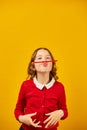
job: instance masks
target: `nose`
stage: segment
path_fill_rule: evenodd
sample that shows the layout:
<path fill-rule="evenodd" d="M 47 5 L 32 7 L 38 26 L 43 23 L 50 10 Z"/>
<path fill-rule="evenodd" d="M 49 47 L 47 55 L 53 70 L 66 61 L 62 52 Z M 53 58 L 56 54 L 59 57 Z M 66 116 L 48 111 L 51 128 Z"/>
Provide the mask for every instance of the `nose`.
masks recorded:
<path fill-rule="evenodd" d="M 48 65 L 47 61 L 43 61 L 43 66 L 47 67 L 46 66 Z"/>
<path fill-rule="evenodd" d="M 42 62 L 43 63 L 47 63 L 48 60 L 47 59 L 43 59 Z"/>

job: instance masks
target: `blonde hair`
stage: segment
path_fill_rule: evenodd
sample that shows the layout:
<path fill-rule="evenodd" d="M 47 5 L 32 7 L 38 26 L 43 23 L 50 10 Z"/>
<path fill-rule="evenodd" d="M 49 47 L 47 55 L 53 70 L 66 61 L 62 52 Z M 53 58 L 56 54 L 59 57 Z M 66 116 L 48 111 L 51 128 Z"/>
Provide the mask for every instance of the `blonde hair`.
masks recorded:
<path fill-rule="evenodd" d="M 36 57 L 37 52 L 42 49 L 43 49 L 49 52 L 49 53 L 51 57 L 53 61 L 54 59 L 54 58 L 52 54 L 49 49 L 43 47 L 39 47 L 41 48 L 36 49 L 33 53 L 31 57 L 31 59 L 28 66 L 27 73 L 28 74 L 27 79 L 30 78 L 31 79 L 36 76 L 36 71 L 34 65 L 34 63 L 33 63 Z M 52 70 L 50 72 L 50 78 L 51 80 L 53 76 L 56 81 L 58 79 L 57 72 L 56 63 L 55 62 L 51 62 L 53 63 L 52 66 Z"/>

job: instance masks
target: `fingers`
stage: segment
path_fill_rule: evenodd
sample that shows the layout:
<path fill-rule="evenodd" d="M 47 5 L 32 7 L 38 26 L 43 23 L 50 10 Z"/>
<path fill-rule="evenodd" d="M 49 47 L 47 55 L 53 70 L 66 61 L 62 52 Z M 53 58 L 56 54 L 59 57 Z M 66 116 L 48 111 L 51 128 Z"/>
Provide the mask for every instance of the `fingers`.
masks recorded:
<path fill-rule="evenodd" d="M 50 121 L 51 120 L 51 116 L 49 116 L 44 122 L 44 124 Z"/>
<path fill-rule="evenodd" d="M 52 126 L 54 124 L 55 121 L 54 121 L 54 119 L 52 118 L 52 116 L 50 116 L 44 121 L 44 124 L 46 124 L 45 128 L 47 128 L 48 126 Z M 48 113 L 47 115 L 49 115 Z M 47 124 L 46 123 L 47 123 Z"/>
<path fill-rule="evenodd" d="M 58 122 L 53 119 L 51 119 L 45 126 L 45 128 L 46 128 L 54 125 Z"/>
<path fill-rule="evenodd" d="M 45 114 L 49 117 L 44 121 L 44 124 L 46 124 L 45 127 L 46 128 L 50 126 L 55 125 L 58 121 L 58 117 L 56 113 L 57 112 L 53 112 Z"/>
<path fill-rule="evenodd" d="M 40 124 L 40 121 L 36 122 L 37 121 L 37 119 L 34 119 L 31 124 L 32 126 L 40 128 L 43 126 L 39 125 Z M 35 122 L 36 122 L 36 123 Z"/>
<path fill-rule="evenodd" d="M 36 121 L 36 119 L 34 119 L 33 122 L 34 124 Z"/>
<path fill-rule="evenodd" d="M 44 114 L 47 116 L 49 117 L 44 121 L 44 124 L 50 121 L 52 117 L 52 112 L 50 113 Z"/>
<path fill-rule="evenodd" d="M 49 126 L 50 126 L 54 125 L 54 121 L 55 122 L 53 118 L 49 117 L 43 122 L 48 124 L 45 125 L 45 129 L 46 128 Z"/>
<path fill-rule="evenodd" d="M 49 113 L 45 114 L 45 115 L 49 116 L 54 112 Z"/>
<path fill-rule="evenodd" d="M 40 128 L 43 126 L 39 125 L 40 123 L 40 121 L 36 122 L 38 123 L 33 123 L 37 120 L 35 120 L 32 122 L 32 126 Z"/>

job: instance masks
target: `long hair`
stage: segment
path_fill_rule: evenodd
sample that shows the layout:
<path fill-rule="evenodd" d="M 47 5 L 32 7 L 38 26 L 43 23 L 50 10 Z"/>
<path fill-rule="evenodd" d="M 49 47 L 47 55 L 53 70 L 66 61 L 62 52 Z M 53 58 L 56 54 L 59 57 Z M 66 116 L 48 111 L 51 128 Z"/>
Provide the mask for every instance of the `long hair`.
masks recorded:
<path fill-rule="evenodd" d="M 49 52 L 49 53 L 53 61 L 54 59 L 54 58 L 52 54 L 49 49 L 43 47 L 39 47 L 41 48 L 36 49 L 33 53 L 31 57 L 31 59 L 28 66 L 27 73 L 28 74 L 27 79 L 30 78 L 31 80 L 34 76 L 35 77 L 36 73 L 35 66 L 34 68 L 34 63 L 33 63 L 36 57 L 37 52 L 42 49 L 43 49 Z M 54 62 L 52 62 L 52 70 L 50 72 L 50 80 L 53 76 L 56 81 L 58 79 L 57 72 L 56 63 Z"/>

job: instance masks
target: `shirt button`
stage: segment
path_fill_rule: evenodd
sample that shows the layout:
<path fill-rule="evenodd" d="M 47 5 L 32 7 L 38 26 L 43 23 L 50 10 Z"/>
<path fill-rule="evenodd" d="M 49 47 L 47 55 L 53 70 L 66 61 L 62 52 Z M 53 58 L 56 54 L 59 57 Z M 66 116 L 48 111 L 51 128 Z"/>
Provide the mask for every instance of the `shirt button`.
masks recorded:
<path fill-rule="evenodd" d="M 40 106 L 43 108 L 44 108 L 44 105 Z"/>

